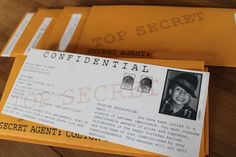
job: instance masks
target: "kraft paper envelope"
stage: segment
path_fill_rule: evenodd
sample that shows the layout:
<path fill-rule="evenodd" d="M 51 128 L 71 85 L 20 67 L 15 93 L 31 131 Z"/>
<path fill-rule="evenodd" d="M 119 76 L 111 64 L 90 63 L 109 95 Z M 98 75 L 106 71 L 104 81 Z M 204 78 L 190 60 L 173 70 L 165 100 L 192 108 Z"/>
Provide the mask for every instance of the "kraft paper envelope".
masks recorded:
<path fill-rule="evenodd" d="M 101 56 L 111 54 L 110 56 L 125 54 L 135 57 L 156 58 L 192 60 L 204 61 L 206 66 L 217 66 L 236 67 L 236 46 L 234 37 L 236 36 L 236 22 L 235 18 L 236 9 L 203 8 L 151 6 L 94 6 L 91 11 L 76 49 L 77 52 L 82 52 L 92 54 L 97 54 Z"/>
<path fill-rule="evenodd" d="M 38 9 L 40 10 L 36 13 L 35 14 L 26 28 L 24 32 L 19 39 L 17 43 L 11 53 L 10 56 L 15 56 L 22 55 L 26 55 L 30 48 L 40 48 L 44 45 L 50 34 L 55 23 L 57 17 L 60 15 L 61 11 L 60 9 Z"/>
<path fill-rule="evenodd" d="M 67 131 L 63 131 L 55 128 L 51 128 L 46 126 L 23 120 L 19 119 L 9 116 L 1 114 L 0 117 L 1 121 L 0 126 L 0 130 L 1 138 L 12 140 L 29 142 L 34 143 L 44 144 L 63 147 L 70 148 L 74 148 L 93 151 L 97 151 L 106 153 L 110 153 L 126 155 L 139 156 L 162 156 L 144 151 L 111 143 L 97 139 L 84 136 L 73 133 Z M 178 68 L 182 67 L 195 70 L 204 70 L 204 66 L 203 62 L 189 61 L 166 61 L 154 59 L 132 59 L 132 61 L 138 61 L 146 63 L 154 64 L 158 64 L 160 62 L 161 65 L 171 66 L 178 67 Z M 15 61 L 8 81 L 3 95 L 1 101 L 1 108 L 3 108 L 4 103 L 7 98 L 19 72 L 25 60 L 25 56 L 18 56 Z M 200 156 L 204 156 L 204 136 L 203 134 Z"/>
<path fill-rule="evenodd" d="M 183 62 L 179 61 L 175 61 L 175 62 L 167 60 L 168 61 L 164 60 L 159 60 L 159 64 L 164 64 L 162 65 L 170 64 L 167 66 L 176 66 L 180 68 L 189 68 L 188 65 L 189 63 L 192 64 L 193 67 L 195 67 L 194 69 L 198 70 L 199 68 L 200 70 L 203 65 L 198 63 L 198 62 L 187 61 Z M 4 139 L 9 139 L 14 140 L 23 141 L 42 144 L 44 143 L 44 141 L 36 140 L 28 138 L 30 139 L 23 139 L 20 137 L 12 137 L 8 135 L 4 135 L 3 137 L 0 137 Z M 149 60 L 150 63 L 155 64 L 155 60 Z M 145 58 L 144 60 L 140 59 L 142 60 L 136 60 L 140 62 L 145 62 Z M 104 152 L 107 152 L 107 150 L 104 150 Z M 59 145 L 57 144 L 56 144 L 54 145 Z M 113 151 L 112 149 L 111 152 Z M 139 155 L 138 153 L 137 155 Z"/>
<path fill-rule="evenodd" d="M 80 37 L 86 21 L 89 14 L 90 8 L 88 7 L 65 7 L 62 13 L 58 18 L 54 27 L 52 30 L 51 34 L 54 34 L 50 36 L 49 37 L 47 41 L 43 47 L 43 49 L 52 50 L 56 50 L 73 52 L 75 48 L 76 44 Z"/>
<path fill-rule="evenodd" d="M 5 56 L 9 57 L 10 56 L 12 51 L 17 43 L 19 39 L 26 29 L 26 28 L 35 14 L 36 13 L 26 13 L 24 17 L 23 17 L 21 21 L 16 28 L 12 34 L 10 38 L 2 50 L 2 52 L 0 54 L 1 56 Z"/>

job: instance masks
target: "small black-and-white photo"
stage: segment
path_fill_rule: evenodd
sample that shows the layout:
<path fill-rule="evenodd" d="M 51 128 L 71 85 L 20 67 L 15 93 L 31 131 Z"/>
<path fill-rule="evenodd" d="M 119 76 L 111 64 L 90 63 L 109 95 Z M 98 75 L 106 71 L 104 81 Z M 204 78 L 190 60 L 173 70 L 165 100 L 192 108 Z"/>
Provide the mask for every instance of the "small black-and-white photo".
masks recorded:
<path fill-rule="evenodd" d="M 144 93 L 149 93 L 152 87 L 152 78 L 151 77 L 143 76 L 142 75 L 140 82 L 139 83 L 139 87 L 138 91 Z"/>
<path fill-rule="evenodd" d="M 178 117 L 194 120 L 196 120 L 198 107 L 200 91 L 201 86 L 202 74 L 172 70 L 168 70 L 167 74 L 161 103 L 159 111 L 159 113 Z"/>
<path fill-rule="evenodd" d="M 124 89 L 128 90 L 132 90 L 134 83 L 135 75 L 133 74 L 125 73 L 122 80 L 121 88 Z"/>

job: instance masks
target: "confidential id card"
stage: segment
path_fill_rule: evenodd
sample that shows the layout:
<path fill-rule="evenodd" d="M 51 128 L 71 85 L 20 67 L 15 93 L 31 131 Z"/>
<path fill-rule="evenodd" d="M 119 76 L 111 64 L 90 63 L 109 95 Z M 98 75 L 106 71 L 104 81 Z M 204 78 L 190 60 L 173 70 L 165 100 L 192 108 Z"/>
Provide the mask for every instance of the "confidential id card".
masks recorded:
<path fill-rule="evenodd" d="M 2 113 L 27 120 L 66 130 L 124 145 L 164 155 L 180 157 L 199 156 L 201 137 L 205 111 L 206 100 L 208 91 L 209 73 L 205 72 L 186 70 L 120 60 L 84 55 L 52 51 L 32 49 L 26 59 L 15 81 L 6 101 L 0 103 L 5 103 Z"/>

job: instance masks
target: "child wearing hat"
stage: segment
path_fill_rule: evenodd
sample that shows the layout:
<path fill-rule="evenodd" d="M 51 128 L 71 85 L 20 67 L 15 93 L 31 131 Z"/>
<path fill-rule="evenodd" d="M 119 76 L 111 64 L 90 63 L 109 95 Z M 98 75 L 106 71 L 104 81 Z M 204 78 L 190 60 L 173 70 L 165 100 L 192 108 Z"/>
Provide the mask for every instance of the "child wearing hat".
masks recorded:
<path fill-rule="evenodd" d="M 194 74 L 188 73 L 181 73 L 171 80 L 168 89 L 168 96 L 162 101 L 160 109 L 160 113 L 189 119 L 196 120 L 196 111 L 193 110 L 189 105 L 192 98 L 196 98 L 195 93 L 198 83 L 198 78 Z"/>

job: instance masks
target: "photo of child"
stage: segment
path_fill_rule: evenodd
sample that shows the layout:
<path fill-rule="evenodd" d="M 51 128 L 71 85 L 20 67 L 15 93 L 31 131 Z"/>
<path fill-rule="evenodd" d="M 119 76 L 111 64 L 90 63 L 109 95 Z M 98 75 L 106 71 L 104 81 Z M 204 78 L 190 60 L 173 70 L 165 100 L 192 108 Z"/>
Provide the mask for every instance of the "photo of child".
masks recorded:
<path fill-rule="evenodd" d="M 165 92 L 162 97 L 161 105 L 158 113 L 179 117 L 194 120 L 196 120 L 197 114 L 198 101 L 200 93 L 201 80 L 202 76 L 201 74 L 171 70 L 168 70 L 166 79 L 164 92 Z"/>

